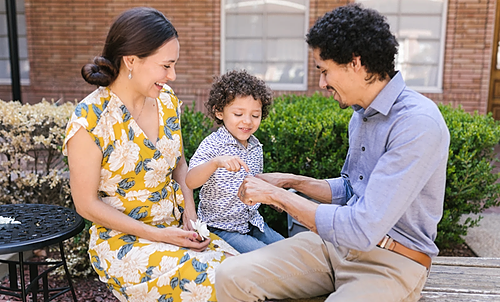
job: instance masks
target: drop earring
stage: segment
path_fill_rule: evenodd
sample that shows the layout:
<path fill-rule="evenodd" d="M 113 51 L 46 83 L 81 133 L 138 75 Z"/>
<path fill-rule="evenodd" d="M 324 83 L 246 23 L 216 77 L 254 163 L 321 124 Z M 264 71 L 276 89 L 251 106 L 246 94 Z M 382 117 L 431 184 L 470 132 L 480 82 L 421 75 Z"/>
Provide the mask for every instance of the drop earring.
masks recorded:
<path fill-rule="evenodd" d="M 132 71 L 130 68 L 128 78 L 129 80 L 132 79 Z"/>

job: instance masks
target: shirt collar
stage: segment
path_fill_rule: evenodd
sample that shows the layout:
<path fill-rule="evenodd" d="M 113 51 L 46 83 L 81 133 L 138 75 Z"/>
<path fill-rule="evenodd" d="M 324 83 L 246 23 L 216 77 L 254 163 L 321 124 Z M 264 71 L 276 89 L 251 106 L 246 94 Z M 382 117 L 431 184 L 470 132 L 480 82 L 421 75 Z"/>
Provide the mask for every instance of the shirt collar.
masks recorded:
<path fill-rule="evenodd" d="M 237 140 L 234 137 L 227 129 L 223 124 L 217 131 L 220 137 L 221 141 L 221 143 L 231 145 L 238 145 L 244 148 L 244 146 Z M 256 137 L 253 135 L 251 135 L 248 142 L 248 147 L 245 149 L 251 149 L 256 146 L 260 144 Z"/>
<path fill-rule="evenodd" d="M 400 72 L 398 71 L 394 76 L 376 97 L 368 107 L 365 112 L 366 115 L 371 115 L 373 110 L 382 114 L 386 116 L 403 90 L 407 87 L 404 81 Z M 358 111 L 363 108 L 357 105 L 353 106 L 354 110 Z"/>

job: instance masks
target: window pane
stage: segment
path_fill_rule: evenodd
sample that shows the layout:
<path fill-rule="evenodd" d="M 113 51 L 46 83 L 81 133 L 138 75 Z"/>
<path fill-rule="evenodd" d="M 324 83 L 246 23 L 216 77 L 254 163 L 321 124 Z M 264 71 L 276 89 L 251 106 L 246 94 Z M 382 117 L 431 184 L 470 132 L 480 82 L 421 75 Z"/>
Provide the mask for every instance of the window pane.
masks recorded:
<path fill-rule="evenodd" d="M 226 65 L 226 71 L 229 70 L 237 70 L 244 69 L 250 73 L 260 78 L 260 79 L 264 79 L 265 72 L 265 68 L 264 64 L 260 63 L 239 62 L 228 62 Z"/>
<path fill-rule="evenodd" d="M 432 38 L 439 39 L 441 35 L 441 17 L 437 16 L 405 16 L 400 18 L 400 27 L 399 38 L 409 37 L 412 38 Z"/>
<path fill-rule="evenodd" d="M 268 30 L 267 33 L 269 37 L 304 37 L 304 33 L 305 15 L 268 15 L 267 20 L 267 26 Z"/>
<path fill-rule="evenodd" d="M 265 80 L 270 83 L 302 83 L 304 80 L 304 74 L 303 65 L 300 61 L 299 63 L 271 63 L 267 64 L 265 76 Z"/>
<path fill-rule="evenodd" d="M 276 12 L 281 13 L 304 13 L 306 10 L 306 5 L 305 7 L 306 1 L 304 0 L 264 0 L 264 2 L 266 2 L 265 8 L 268 13 L 272 13 Z"/>
<path fill-rule="evenodd" d="M 240 62 L 236 63 L 228 63 L 226 70 L 236 70 L 245 69 L 250 73 L 264 80 L 268 83 L 303 83 L 305 74 L 302 63 L 280 63 L 276 64 L 270 63 L 271 64 L 259 63 L 250 63 Z"/>
<path fill-rule="evenodd" d="M 388 24 L 389 22 L 391 32 L 397 37 L 398 37 L 399 27 L 399 19 L 397 15 L 386 15 Z"/>
<path fill-rule="evenodd" d="M 18 42 L 18 50 L 20 73 L 21 79 L 25 80 L 29 79 L 29 70 L 28 51 L 26 35 L 26 19 L 24 13 L 24 0 L 16 0 L 16 11 Z M 3 84 L 9 84 L 11 80 L 10 70 L 10 64 L 9 41 L 7 28 L 8 28 L 6 11 L 5 0 L 0 0 L 0 79 Z"/>
<path fill-rule="evenodd" d="M 25 37 L 18 39 L 18 55 L 19 59 L 26 59 L 28 58 L 27 47 L 27 38 Z"/>
<path fill-rule="evenodd" d="M 261 38 L 263 35 L 263 17 L 260 15 L 245 15 L 231 14 L 227 15 L 226 26 L 226 37 L 230 38 L 235 37 L 257 37 Z"/>
<path fill-rule="evenodd" d="M 2 14 L 0 11 L 0 36 L 6 36 L 8 35 L 7 26 L 7 21 L 6 14 Z M 2 2 L 1 0 L 0 2 Z"/>
<path fill-rule="evenodd" d="M 362 3 L 364 7 L 368 8 L 372 8 L 378 11 L 382 14 L 386 15 L 389 14 L 398 13 L 399 9 L 399 0 L 359 0 L 355 2 Z"/>
<path fill-rule="evenodd" d="M 306 0 L 227 0 L 224 7 L 227 13 L 239 12 L 252 13 L 261 13 L 266 12 L 270 13 L 274 12 L 285 13 L 289 13 L 306 12 Z"/>
<path fill-rule="evenodd" d="M 6 37 L 0 37 L 0 60 L 9 60 L 9 45 L 8 38 Z"/>
<path fill-rule="evenodd" d="M 278 39 L 274 40 L 269 40 L 267 44 L 267 53 L 269 61 L 281 61 L 279 62 L 288 61 L 292 61 L 299 62 L 304 60 L 305 53 L 304 43 L 304 39 Z"/>
<path fill-rule="evenodd" d="M 16 18 L 17 20 L 17 28 L 18 36 L 26 36 L 26 22 L 25 15 L 20 15 L 18 14 Z"/>
<path fill-rule="evenodd" d="M 258 62 L 264 60 L 263 45 L 263 41 L 259 39 L 227 39 L 225 51 L 226 55 L 226 61 L 243 61 Z"/>
<path fill-rule="evenodd" d="M 437 66 L 433 65 L 422 65 L 402 64 L 400 69 L 407 85 L 409 86 L 428 87 L 437 86 L 437 77 L 438 71 Z"/>
<path fill-rule="evenodd" d="M 421 14 L 426 13 L 437 14 L 441 15 L 443 8 L 443 0 L 401 0 L 401 13 L 406 14 L 408 13 L 413 14 Z"/>
<path fill-rule="evenodd" d="M 25 9 L 25 1 L 23 0 L 15 0 L 16 4 L 16 12 L 19 13 L 23 13 L 24 15 Z"/>
<path fill-rule="evenodd" d="M 250 73 L 263 79 L 270 84 L 277 83 L 284 87 L 289 84 L 293 84 L 291 89 L 306 89 L 306 71 L 307 61 L 305 37 L 308 20 L 308 0 L 226 0 L 221 4 L 224 9 L 225 18 L 220 19 L 226 22 L 222 25 L 225 30 L 225 36 L 221 40 L 224 51 L 222 60 L 223 72 L 234 69 L 245 69 Z"/>
<path fill-rule="evenodd" d="M 496 69 L 499 70 L 500 70 L 500 41 L 497 46 L 497 56 L 496 60 L 497 58 Z"/>
<path fill-rule="evenodd" d="M 30 69 L 29 65 L 29 61 L 27 59 L 25 60 L 20 60 L 19 65 L 20 71 L 20 75 L 21 79 L 29 79 L 29 73 Z"/>
<path fill-rule="evenodd" d="M 264 1 L 240 0 L 226 0 L 225 3 L 224 8 L 227 14 L 228 13 L 232 13 L 236 12 L 243 13 L 262 13 L 264 10 Z"/>
<path fill-rule="evenodd" d="M 10 76 L 10 71 L 9 64 L 8 60 L 0 60 L 0 79 L 9 79 L 10 81 L 11 74 Z"/>
<path fill-rule="evenodd" d="M 406 63 L 410 62 L 418 64 L 439 64 L 440 45 L 440 41 L 429 41 L 413 39 L 407 39 L 405 40 L 398 40 L 399 45 L 399 53 L 397 59 L 397 63 Z"/>
<path fill-rule="evenodd" d="M 441 80 L 438 78 L 442 72 L 444 56 L 443 51 L 444 38 L 442 35 L 442 25 L 446 17 L 446 13 L 444 10 L 447 0 L 355 0 L 361 3 L 366 7 L 374 8 L 387 17 L 391 30 L 398 39 L 399 49 L 396 59 L 396 69 L 401 71 L 408 86 L 419 88 L 427 87 L 432 88 L 441 88 Z"/>

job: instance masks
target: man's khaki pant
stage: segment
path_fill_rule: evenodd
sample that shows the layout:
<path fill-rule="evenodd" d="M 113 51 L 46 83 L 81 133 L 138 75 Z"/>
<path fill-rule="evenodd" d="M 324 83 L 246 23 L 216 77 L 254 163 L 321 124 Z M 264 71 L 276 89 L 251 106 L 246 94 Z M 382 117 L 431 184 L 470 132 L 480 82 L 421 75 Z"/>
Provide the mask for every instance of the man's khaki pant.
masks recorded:
<path fill-rule="evenodd" d="M 286 239 L 249 253 L 242 254 L 223 261 L 216 271 L 216 280 L 215 285 L 218 302 L 249 301 L 259 301 L 290 298 L 304 298 L 330 294 L 326 301 L 381 301 L 385 302 L 396 301 L 418 301 L 427 277 L 427 271 L 425 267 L 401 255 L 377 247 L 371 251 L 365 252 L 334 247 L 331 243 L 323 241 L 318 235 L 312 232 L 302 232 L 291 238 Z"/>

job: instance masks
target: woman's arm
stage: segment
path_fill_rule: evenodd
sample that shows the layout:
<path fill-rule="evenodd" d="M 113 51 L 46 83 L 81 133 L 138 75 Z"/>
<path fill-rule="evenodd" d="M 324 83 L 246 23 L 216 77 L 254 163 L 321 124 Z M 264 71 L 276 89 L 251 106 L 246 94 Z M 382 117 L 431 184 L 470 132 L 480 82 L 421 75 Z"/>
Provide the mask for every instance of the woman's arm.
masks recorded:
<path fill-rule="evenodd" d="M 202 186 L 217 169 L 218 168 L 224 168 L 230 171 L 235 172 L 239 171 L 243 167 L 248 173 L 250 170 L 248 166 L 242 159 L 237 156 L 218 156 L 208 161 L 193 168 L 187 173 L 186 178 L 186 184 L 189 188 L 194 189 Z"/>
<path fill-rule="evenodd" d="M 150 226 L 140 221 L 134 219 L 103 202 L 97 195 L 100 181 L 102 153 L 85 130 L 81 128 L 67 143 L 67 148 L 70 173 L 70 182 L 71 192 L 77 212 L 84 218 L 108 228 L 125 233 L 130 234 L 153 241 L 164 242 L 174 244 L 178 246 L 191 248 L 197 251 L 202 251 L 207 247 L 208 241 L 200 242 L 195 239 L 199 238 L 196 232 L 191 232 L 176 228 L 168 228 L 162 229 Z"/>
<path fill-rule="evenodd" d="M 184 153 L 183 151 L 181 158 L 173 172 L 173 179 L 180 185 L 184 198 L 183 228 L 190 231 L 194 231 L 194 230 L 190 222 L 191 220 L 195 222 L 197 218 L 196 210 L 194 201 L 193 192 L 186 184 L 186 176 L 188 168 L 187 162 L 186 162 Z"/>

